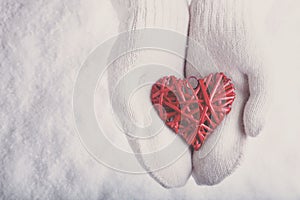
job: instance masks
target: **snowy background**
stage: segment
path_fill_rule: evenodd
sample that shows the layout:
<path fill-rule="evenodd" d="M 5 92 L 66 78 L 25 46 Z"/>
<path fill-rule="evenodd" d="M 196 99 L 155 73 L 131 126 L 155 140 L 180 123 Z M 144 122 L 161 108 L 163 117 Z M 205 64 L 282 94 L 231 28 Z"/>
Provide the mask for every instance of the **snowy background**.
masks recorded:
<path fill-rule="evenodd" d="M 270 75 L 274 80 L 274 92 L 271 110 L 266 128 L 258 138 L 250 139 L 245 153 L 244 160 L 235 173 L 216 186 L 197 186 L 192 178 L 184 188 L 167 190 L 163 188 L 147 175 L 132 175 L 116 172 L 99 164 L 84 149 L 74 129 L 73 114 L 71 103 L 74 83 L 81 64 L 86 58 L 91 50 L 99 44 L 117 33 L 118 23 L 116 15 L 109 0 L 37 0 L 33 1 L 11 0 L 0 0 L 0 151 L 0 199 L 178 199 L 300 199 L 300 153 L 299 149 L 300 133 L 299 118 L 300 120 L 300 61 L 299 57 L 300 47 L 300 0 L 270 0 L 257 15 L 257 20 L 263 22 L 263 29 L 267 34 L 266 43 L 273 70 Z"/>

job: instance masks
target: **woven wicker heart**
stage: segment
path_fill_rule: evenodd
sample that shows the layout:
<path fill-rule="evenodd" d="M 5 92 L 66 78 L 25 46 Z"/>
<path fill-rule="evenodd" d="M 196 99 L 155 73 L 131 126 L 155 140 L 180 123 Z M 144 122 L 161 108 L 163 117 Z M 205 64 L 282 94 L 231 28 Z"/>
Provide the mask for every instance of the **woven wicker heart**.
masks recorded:
<path fill-rule="evenodd" d="M 203 79 L 197 79 L 194 77 L 182 80 L 172 76 L 168 77 L 164 77 L 159 80 L 152 86 L 151 95 L 151 100 L 161 119 L 165 121 L 165 124 L 173 130 L 177 134 L 181 135 L 190 146 L 191 144 L 195 151 L 199 149 L 209 134 L 219 125 L 226 115 L 230 112 L 232 104 L 235 98 L 234 87 L 230 79 L 226 77 L 223 73 L 218 73 L 216 74 L 211 74 Z M 197 85 L 193 88 L 190 79 L 195 78 Z"/>

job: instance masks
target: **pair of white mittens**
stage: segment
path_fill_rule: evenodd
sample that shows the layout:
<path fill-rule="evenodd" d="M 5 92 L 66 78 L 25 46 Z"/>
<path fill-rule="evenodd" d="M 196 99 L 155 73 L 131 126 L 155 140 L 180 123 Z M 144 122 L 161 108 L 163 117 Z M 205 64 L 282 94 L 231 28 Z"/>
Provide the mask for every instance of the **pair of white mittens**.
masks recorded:
<path fill-rule="evenodd" d="M 128 136 L 128 141 L 140 163 L 151 176 L 162 185 L 169 188 L 183 186 L 192 174 L 198 185 L 212 185 L 218 183 L 231 174 L 240 161 L 246 141 L 248 136 L 257 136 L 264 125 L 268 96 L 266 71 L 261 58 L 262 57 L 251 21 L 249 8 L 252 6 L 246 4 L 246 0 L 193 0 L 190 5 L 184 0 L 111 0 L 120 20 L 119 31 L 127 31 L 145 28 L 158 28 L 172 30 L 184 35 L 188 36 L 188 40 L 201 44 L 214 61 L 215 67 L 201 66 L 202 56 L 192 42 L 181 43 L 182 48 L 189 44 L 186 57 L 193 65 L 163 51 L 145 50 L 129 52 L 117 59 L 109 69 L 108 78 L 113 106 L 115 113 L 121 122 L 122 127 Z M 145 87 L 134 93 L 129 103 L 127 98 L 133 92 L 128 89 L 132 87 L 125 82 L 116 86 L 120 78 L 142 66 L 147 69 L 134 76 L 142 82 L 146 79 L 154 84 L 159 78 L 155 76 L 149 77 L 150 67 L 149 63 L 158 63 L 165 66 L 170 66 L 184 75 L 201 77 L 216 72 L 224 72 L 234 83 L 236 90 L 236 98 L 231 111 L 225 119 L 209 137 L 199 151 L 191 152 L 184 140 L 175 135 L 171 129 L 165 127 L 156 134 L 156 130 L 149 128 L 143 130 L 135 127 L 146 126 L 152 120 L 163 126 L 163 122 L 159 119 L 158 115 L 151 115 L 152 119 L 149 120 L 149 110 L 152 106 L 149 98 L 151 87 Z M 136 38 L 133 37 L 126 41 L 117 41 L 115 48 L 119 45 L 127 46 L 134 45 Z M 169 75 L 167 69 L 162 67 L 158 75 Z M 175 160 L 167 158 L 170 152 Z M 163 150 L 168 145 L 168 141 L 172 141 L 172 145 Z M 134 137 L 137 135 L 150 136 L 148 137 Z"/>

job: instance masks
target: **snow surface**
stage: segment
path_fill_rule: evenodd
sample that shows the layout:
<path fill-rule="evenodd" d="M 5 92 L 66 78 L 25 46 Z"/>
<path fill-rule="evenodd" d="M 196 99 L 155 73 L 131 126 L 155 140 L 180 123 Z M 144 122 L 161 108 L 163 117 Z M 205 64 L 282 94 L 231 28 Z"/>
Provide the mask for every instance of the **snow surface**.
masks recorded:
<path fill-rule="evenodd" d="M 300 153 L 299 149 L 300 133 L 299 119 L 300 115 L 300 84 L 299 73 L 300 61 L 299 57 L 300 45 L 300 15 L 297 9 L 300 5 L 298 0 L 273 0 L 271 6 L 265 8 L 263 27 L 269 36 L 266 40 L 273 70 L 270 75 L 274 81 L 274 94 L 272 107 L 266 128 L 258 138 L 250 139 L 242 164 L 235 173 L 216 186 L 197 186 L 192 178 L 184 188 L 166 190 L 147 175 L 135 175 L 116 172 L 96 162 L 83 147 L 75 130 L 72 107 L 72 92 L 76 77 L 81 64 L 93 48 L 116 33 L 118 24 L 117 18 L 108 0 L 37 0 L 33 1 L 11 0 L 0 0 L 0 7 L 0 110 L 0 199 L 300 199 Z"/>

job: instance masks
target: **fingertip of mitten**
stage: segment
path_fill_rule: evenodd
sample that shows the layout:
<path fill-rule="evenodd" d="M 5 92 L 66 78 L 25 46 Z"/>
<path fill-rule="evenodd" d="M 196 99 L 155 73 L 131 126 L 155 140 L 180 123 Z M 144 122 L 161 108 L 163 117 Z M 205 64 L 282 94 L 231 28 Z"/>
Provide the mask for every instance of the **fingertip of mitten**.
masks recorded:
<path fill-rule="evenodd" d="M 253 120 L 251 121 L 252 120 L 248 120 L 248 122 L 243 122 L 246 123 L 245 128 L 245 132 L 248 136 L 252 137 L 256 137 L 261 132 L 263 128 L 263 124 L 262 123 L 258 124 L 257 123 L 253 123 Z"/>
<path fill-rule="evenodd" d="M 212 162 L 213 163 L 217 161 L 214 159 L 206 161 L 206 159 L 202 159 L 198 160 L 198 170 L 194 169 L 192 175 L 197 185 L 204 185 L 211 186 L 219 184 L 236 170 L 242 161 L 244 156 L 242 148 L 246 145 L 245 144 L 244 142 L 239 145 L 240 147 L 237 148 L 226 159 L 221 160 L 221 162 L 217 163 L 214 164 L 214 167 L 211 167 Z"/>
<path fill-rule="evenodd" d="M 245 108 L 244 112 L 244 130 L 246 134 L 247 135 L 251 137 L 255 137 L 260 134 L 264 127 L 266 114 L 265 111 L 266 111 L 266 107 L 267 105 L 262 106 L 257 106 L 257 103 L 256 105 L 252 102 L 248 102 Z"/>

